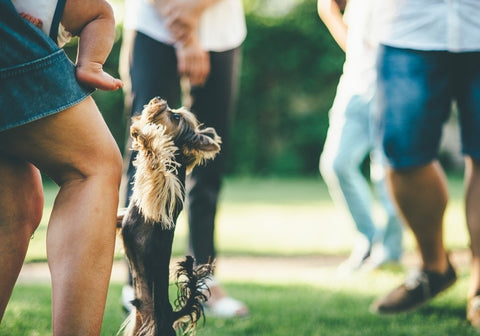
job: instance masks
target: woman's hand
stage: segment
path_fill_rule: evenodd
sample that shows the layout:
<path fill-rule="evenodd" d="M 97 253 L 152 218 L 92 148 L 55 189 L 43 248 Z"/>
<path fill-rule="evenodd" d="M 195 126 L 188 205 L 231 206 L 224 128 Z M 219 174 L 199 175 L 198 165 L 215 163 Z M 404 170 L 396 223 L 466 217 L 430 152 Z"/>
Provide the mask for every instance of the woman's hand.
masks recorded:
<path fill-rule="evenodd" d="M 188 43 L 197 29 L 199 20 L 204 9 L 202 5 L 201 6 L 202 1 L 188 0 L 177 0 L 173 1 L 168 1 L 161 11 L 162 16 L 165 18 L 165 23 L 175 40 L 183 44 Z"/>
<path fill-rule="evenodd" d="M 177 57 L 177 65 L 180 76 L 186 76 L 190 81 L 191 86 L 202 86 L 205 82 L 210 72 L 210 60 L 209 53 L 201 47 L 195 34 L 190 41 L 185 44 L 178 44 L 176 49 Z"/>

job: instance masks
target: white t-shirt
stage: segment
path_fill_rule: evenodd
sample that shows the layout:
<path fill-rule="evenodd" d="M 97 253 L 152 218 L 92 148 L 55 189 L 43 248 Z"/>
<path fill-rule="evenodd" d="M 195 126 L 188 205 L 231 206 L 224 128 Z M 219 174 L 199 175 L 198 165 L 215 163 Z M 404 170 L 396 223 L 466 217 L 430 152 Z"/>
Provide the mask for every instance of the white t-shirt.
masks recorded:
<path fill-rule="evenodd" d="M 383 44 L 395 47 L 419 50 L 441 50 L 455 52 L 476 51 L 480 50 L 480 0 L 378 0 L 377 16 L 382 17 L 384 23 L 380 40 Z"/>
<path fill-rule="evenodd" d="M 205 10 L 199 22 L 199 39 L 200 43 L 205 50 L 221 52 L 235 48 L 241 45 L 246 36 L 246 26 L 244 13 L 241 0 L 221 0 Z M 147 0 L 125 0 L 125 12 L 124 27 L 128 29 L 132 29 L 143 33 L 154 39 L 167 44 L 174 44 L 174 40 L 164 24 L 163 19 L 153 5 Z"/>
<path fill-rule="evenodd" d="M 374 13 L 375 0 L 349 0 L 344 15 L 344 20 L 348 27 L 346 46 L 346 54 L 342 77 L 339 84 L 339 88 L 348 96 L 355 94 L 369 95 L 373 95 L 375 87 L 376 75 L 376 70 L 375 68 L 378 43 Z"/>
<path fill-rule="evenodd" d="M 46 35 L 50 36 L 50 32 L 52 23 L 57 5 L 58 1 L 56 0 L 12 0 L 12 3 L 15 7 L 18 13 L 25 13 L 30 15 L 42 21 L 42 30 Z M 57 41 L 55 41 L 59 47 L 63 47 L 72 38 L 72 34 L 65 30 L 65 29 L 61 23 L 59 25 L 57 35 Z"/>

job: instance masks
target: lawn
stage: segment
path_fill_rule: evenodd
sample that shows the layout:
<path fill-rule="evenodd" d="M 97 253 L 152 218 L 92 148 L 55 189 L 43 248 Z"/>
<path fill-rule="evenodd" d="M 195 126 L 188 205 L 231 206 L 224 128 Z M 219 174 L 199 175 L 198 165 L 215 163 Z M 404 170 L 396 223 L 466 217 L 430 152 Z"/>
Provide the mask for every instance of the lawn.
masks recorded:
<path fill-rule="evenodd" d="M 338 209 L 333 206 L 324 183 L 321 178 L 313 178 L 299 179 L 264 179 L 232 178 L 226 180 L 222 195 L 217 217 L 218 221 L 216 235 L 218 248 L 222 255 L 298 255 L 321 254 L 347 254 L 350 250 L 354 237 L 353 224 L 347 212 Z M 447 247 L 454 249 L 467 247 L 468 236 L 463 213 L 463 183 L 461 177 L 455 176 L 449 178 L 451 199 L 446 215 L 445 236 Z M 40 226 L 31 241 L 26 262 L 46 261 L 45 240 L 48 219 L 56 192 L 56 187 L 48 183 L 45 188 L 46 200 L 44 217 Z M 182 213 L 177 227 L 174 248 L 174 255 L 184 255 L 186 250 L 188 230 L 184 214 Z M 374 204 L 374 214 L 380 224 L 385 216 L 379 204 Z M 414 246 L 411 234 L 407 231 L 405 235 L 407 249 L 412 250 Z M 117 248 L 117 258 L 121 258 L 122 250 Z"/>
<path fill-rule="evenodd" d="M 417 312 L 393 317 L 378 317 L 368 312 L 368 307 L 374 297 L 391 286 L 392 281 L 397 281 L 400 275 L 386 272 L 380 274 L 359 276 L 356 281 L 346 282 L 329 281 L 321 284 L 306 285 L 257 283 L 253 282 L 243 283 L 227 282 L 227 289 L 234 296 L 243 298 L 251 310 L 251 317 L 238 320 L 224 320 L 207 317 L 205 323 L 200 323 L 197 336 L 326 336 L 349 336 L 353 335 L 366 336 L 378 335 L 401 336 L 479 335 L 470 328 L 464 318 L 464 296 L 466 284 L 465 275 L 454 288 Z M 7 312 L 3 324 L 0 328 L 0 336 L 50 336 L 50 288 L 46 285 L 21 285 L 15 290 L 11 306 Z M 124 317 L 118 301 L 122 285 L 114 283 L 110 288 L 102 335 L 114 336 Z"/>
<path fill-rule="evenodd" d="M 335 276 L 335 266 L 320 268 L 315 276 L 307 274 L 296 274 L 278 279 L 273 271 L 271 279 L 252 274 L 250 279 L 246 276 L 237 279 L 230 277 L 223 279 L 229 293 L 245 301 L 253 314 L 248 318 L 237 320 L 224 320 L 207 317 L 205 324 L 200 324 L 197 336 L 237 335 L 242 336 L 255 336 L 374 335 L 476 335 L 465 320 L 465 296 L 468 278 L 467 266 L 461 266 L 459 282 L 453 288 L 427 306 L 416 312 L 393 317 L 379 317 L 369 313 L 368 308 L 373 299 L 387 291 L 404 277 L 404 270 L 392 269 L 366 274 L 357 274 L 354 278 L 340 279 Z M 347 255 L 353 240 L 352 224 L 346 214 L 333 207 L 323 182 L 318 178 L 304 179 L 230 179 L 226 181 L 218 216 L 217 240 L 221 255 L 259 258 L 270 256 L 280 259 L 325 255 Z M 51 334 L 50 315 L 50 288 L 48 284 L 21 283 L 16 287 L 0 329 L 0 335 L 11 336 L 42 336 Z M 463 249 L 468 245 L 462 210 L 462 181 L 458 176 L 449 179 L 452 199 L 448 209 L 445 232 L 447 246 L 452 250 Z M 119 302 L 121 283 L 111 282 L 102 335 L 115 335 L 124 317 Z M 44 248 L 46 225 L 45 219 L 32 240 L 28 256 L 29 262 L 45 260 Z M 182 256 L 185 252 L 187 230 L 184 217 L 179 223 L 175 244 L 175 254 Z M 45 211 L 46 219 L 50 211 L 55 189 L 49 183 L 46 187 L 47 200 Z M 414 248 L 411 235 L 406 232 L 406 248 L 410 251 Z M 375 214 L 380 220 L 384 217 L 379 206 L 375 205 Z M 121 248 L 117 252 L 117 257 L 121 258 Z"/>

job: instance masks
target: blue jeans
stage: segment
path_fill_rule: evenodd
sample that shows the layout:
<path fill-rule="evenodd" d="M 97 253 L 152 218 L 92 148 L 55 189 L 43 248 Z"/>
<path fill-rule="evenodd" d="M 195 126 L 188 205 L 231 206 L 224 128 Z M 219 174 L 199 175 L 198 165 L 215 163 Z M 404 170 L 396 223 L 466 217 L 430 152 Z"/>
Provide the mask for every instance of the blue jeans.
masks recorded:
<path fill-rule="evenodd" d="M 355 95 L 351 96 L 344 94 L 340 87 L 330 113 L 330 123 L 324 148 L 320 160 L 320 170 L 335 203 L 346 206 L 350 213 L 358 231 L 372 246 L 375 242 L 380 244 L 387 259 L 398 260 L 402 253 L 403 229 L 385 182 L 384 157 L 376 140 L 375 123 L 375 115 L 373 107 L 374 96 Z M 383 230 L 376 225 L 372 214 L 373 194 L 368 182 L 361 172 L 361 164 L 371 152 L 371 175 L 377 196 L 387 215 L 387 222 Z"/>

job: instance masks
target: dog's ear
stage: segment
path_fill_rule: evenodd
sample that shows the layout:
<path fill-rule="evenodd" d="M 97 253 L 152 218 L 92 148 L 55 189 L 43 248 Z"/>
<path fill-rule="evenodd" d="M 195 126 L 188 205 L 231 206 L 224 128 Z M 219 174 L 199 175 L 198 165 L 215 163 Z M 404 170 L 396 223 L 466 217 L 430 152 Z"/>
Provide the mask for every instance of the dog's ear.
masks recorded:
<path fill-rule="evenodd" d="M 212 128 L 205 128 L 197 131 L 190 141 L 188 142 L 187 147 L 189 147 L 190 151 L 208 153 L 215 154 L 220 151 L 221 138 L 217 135 L 216 131 Z"/>
<path fill-rule="evenodd" d="M 187 166 L 187 174 L 190 173 L 195 166 L 203 163 L 207 160 L 213 159 L 220 150 L 221 138 L 218 136 L 213 128 L 207 128 L 202 130 L 197 130 L 183 146 L 182 151 L 185 159 L 185 163 Z"/>

